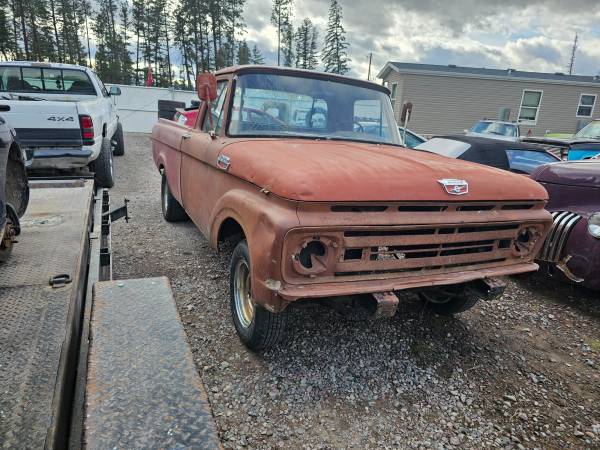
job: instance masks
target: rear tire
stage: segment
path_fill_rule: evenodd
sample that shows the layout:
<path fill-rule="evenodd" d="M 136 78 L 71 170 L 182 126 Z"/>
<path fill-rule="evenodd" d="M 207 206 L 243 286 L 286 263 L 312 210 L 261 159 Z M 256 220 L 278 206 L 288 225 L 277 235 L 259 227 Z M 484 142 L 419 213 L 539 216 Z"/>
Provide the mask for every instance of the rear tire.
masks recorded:
<path fill-rule="evenodd" d="M 287 309 L 279 313 L 273 313 L 255 303 L 252 297 L 251 280 L 251 264 L 247 241 L 243 240 L 237 244 L 232 254 L 230 264 L 230 304 L 234 326 L 242 343 L 252 350 L 262 350 L 274 347 L 284 337 L 287 324 L 288 314 Z"/>
<path fill-rule="evenodd" d="M 449 316 L 466 311 L 474 306 L 481 299 L 475 293 L 461 285 L 455 286 L 447 286 L 437 289 L 433 289 L 421 292 L 419 296 L 425 303 L 427 308 L 440 315 Z"/>
<path fill-rule="evenodd" d="M 123 133 L 122 125 L 119 121 L 117 124 L 117 128 L 112 138 L 115 142 L 115 146 L 112 153 L 116 156 L 123 156 L 125 152 L 124 136 Z"/>
<path fill-rule="evenodd" d="M 178 222 L 187 220 L 188 216 L 182 206 L 172 194 L 169 188 L 166 175 L 163 174 L 161 184 L 161 204 L 163 216 L 167 222 Z"/>
<path fill-rule="evenodd" d="M 110 138 L 103 138 L 100 152 L 97 158 L 89 164 L 90 170 L 94 172 L 97 183 L 103 187 L 110 188 L 114 186 L 114 167 L 112 147 Z"/>

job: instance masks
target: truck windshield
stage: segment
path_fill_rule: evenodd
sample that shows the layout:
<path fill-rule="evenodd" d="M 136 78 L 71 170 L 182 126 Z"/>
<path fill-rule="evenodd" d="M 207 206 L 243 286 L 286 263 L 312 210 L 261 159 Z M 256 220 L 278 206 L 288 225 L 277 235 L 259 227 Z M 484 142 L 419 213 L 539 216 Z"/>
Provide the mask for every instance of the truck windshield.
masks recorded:
<path fill-rule="evenodd" d="M 517 137 L 516 126 L 497 122 L 479 121 L 471 128 L 471 132 L 500 135 L 512 137 Z"/>
<path fill-rule="evenodd" d="M 313 78 L 270 74 L 248 74 L 240 76 L 237 80 L 228 132 L 232 136 L 255 136 L 310 137 L 326 139 L 354 140 L 377 143 L 400 144 L 400 139 L 388 95 L 378 90 L 344 83 Z"/>

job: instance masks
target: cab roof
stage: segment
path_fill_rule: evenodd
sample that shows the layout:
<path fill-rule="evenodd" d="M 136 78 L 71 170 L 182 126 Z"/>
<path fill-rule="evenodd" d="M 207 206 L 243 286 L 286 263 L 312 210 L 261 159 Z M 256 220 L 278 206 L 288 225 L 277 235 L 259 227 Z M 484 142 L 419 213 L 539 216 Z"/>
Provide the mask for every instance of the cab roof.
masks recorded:
<path fill-rule="evenodd" d="M 79 65 L 62 63 L 45 62 L 25 61 L 9 61 L 5 62 L 0 62 L 0 66 L 7 66 L 30 67 L 52 68 L 63 69 L 88 70 L 92 70 L 88 67 Z"/>
<path fill-rule="evenodd" d="M 261 65 L 239 65 L 221 69 L 215 73 L 216 76 L 232 74 L 257 73 L 274 74 L 301 77 L 306 77 L 322 79 L 327 81 L 340 82 L 365 87 L 371 89 L 376 89 L 389 95 L 390 91 L 384 86 L 373 82 L 337 74 L 312 70 L 277 66 Z"/>

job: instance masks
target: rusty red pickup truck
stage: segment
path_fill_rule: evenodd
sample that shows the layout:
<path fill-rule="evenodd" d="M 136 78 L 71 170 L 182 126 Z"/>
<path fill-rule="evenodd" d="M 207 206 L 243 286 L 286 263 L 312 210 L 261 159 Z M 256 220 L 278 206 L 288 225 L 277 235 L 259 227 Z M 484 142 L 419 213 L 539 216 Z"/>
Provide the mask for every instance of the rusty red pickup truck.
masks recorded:
<path fill-rule="evenodd" d="M 405 289 L 417 290 L 424 303 L 438 314 L 454 314 L 471 308 L 479 299 L 497 296 L 504 290 L 503 276 L 538 270 L 534 260 L 551 223 L 551 216 L 544 208 L 548 196 L 543 187 L 529 178 L 488 167 L 402 147 L 387 88 L 370 82 L 325 73 L 261 66 L 240 66 L 200 75 L 196 86 L 201 103 L 194 125 L 161 119 L 152 131 L 153 158 L 162 176 L 162 210 L 166 221 L 192 220 L 214 248 L 229 240 L 234 247 L 230 263 L 230 303 L 234 324 L 242 343 L 255 350 L 273 346 L 285 332 L 288 305 L 296 300 L 370 294 L 385 313 L 394 314 L 398 299 L 393 293 Z"/>

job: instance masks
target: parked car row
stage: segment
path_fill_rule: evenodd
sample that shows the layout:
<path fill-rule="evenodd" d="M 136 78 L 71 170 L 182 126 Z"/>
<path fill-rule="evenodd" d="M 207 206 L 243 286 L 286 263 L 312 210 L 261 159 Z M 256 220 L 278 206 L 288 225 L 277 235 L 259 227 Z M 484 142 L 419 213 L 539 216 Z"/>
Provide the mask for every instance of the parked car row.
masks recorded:
<path fill-rule="evenodd" d="M 120 88 L 113 86 L 108 90 L 93 70 L 78 65 L 32 62 L 1 62 L 0 67 L 0 114 L 15 130 L 21 146 L 31 158 L 30 168 L 36 170 L 69 170 L 87 168 L 95 174 L 97 182 L 104 187 L 113 187 L 115 180 L 113 157 L 123 155 L 125 150 L 122 127 L 112 97 L 120 94 Z"/>

